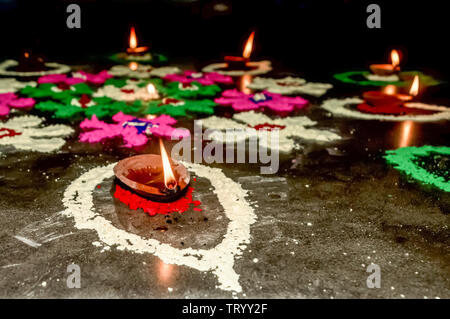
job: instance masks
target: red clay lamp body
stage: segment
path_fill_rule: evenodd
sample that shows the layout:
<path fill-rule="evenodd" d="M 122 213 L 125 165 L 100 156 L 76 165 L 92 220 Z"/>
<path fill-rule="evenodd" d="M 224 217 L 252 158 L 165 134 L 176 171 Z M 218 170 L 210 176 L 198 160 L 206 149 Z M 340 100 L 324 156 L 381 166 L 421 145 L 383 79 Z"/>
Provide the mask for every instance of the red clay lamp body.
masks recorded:
<path fill-rule="evenodd" d="M 399 72 L 400 70 L 400 56 L 398 52 L 399 51 L 393 50 L 391 52 L 391 64 L 374 64 L 370 65 L 370 69 L 372 73 L 377 74 L 375 75 L 386 76 L 391 75 Z"/>

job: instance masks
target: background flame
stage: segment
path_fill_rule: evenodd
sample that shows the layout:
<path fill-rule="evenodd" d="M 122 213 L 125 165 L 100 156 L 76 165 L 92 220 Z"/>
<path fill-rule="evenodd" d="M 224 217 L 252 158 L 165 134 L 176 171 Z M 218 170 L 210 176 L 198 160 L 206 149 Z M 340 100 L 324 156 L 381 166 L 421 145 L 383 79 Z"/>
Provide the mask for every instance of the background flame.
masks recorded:
<path fill-rule="evenodd" d="M 417 96 L 419 92 L 419 77 L 417 74 L 414 78 L 413 82 L 411 86 L 409 94 L 412 96 Z"/>
<path fill-rule="evenodd" d="M 400 62 L 400 58 L 399 54 L 397 50 L 392 50 L 391 53 L 391 62 L 393 66 L 394 67 L 395 67 L 399 66 Z"/>
<path fill-rule="evenodd" d="M 243 52 L 243 57 L 247 59 L 250 58 L 251 52 L 252 54 L 253 44 L 254 36 L 255 32 L 253 31 L 250 35 L 245 45 Z"/>
<path fill-rule="evenodd" d="M 129 47 L 132 49 L 136 49 L 137 47 L 137 39 L 134 27 L 131 27 L 129 41 Z"/>

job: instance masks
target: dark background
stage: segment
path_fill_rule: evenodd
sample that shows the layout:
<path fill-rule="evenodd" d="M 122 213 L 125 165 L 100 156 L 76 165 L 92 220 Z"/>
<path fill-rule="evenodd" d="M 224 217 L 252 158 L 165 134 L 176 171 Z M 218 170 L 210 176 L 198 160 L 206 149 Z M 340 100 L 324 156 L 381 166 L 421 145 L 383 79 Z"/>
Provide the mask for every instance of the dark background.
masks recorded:
<path fill-rule="evenodd" d="M 99 62 L 98 57 L 122 50 L 126 47 L 130 25 L 136 25 L 140 45 L 150 45 L 153 50 L 166 53 L 171 57 L 194 61 L 195 66 L 200 67 L 208 62 L 220 60 L 224 54 L 240 55 L 245 40 L 252 30 L 256 30 L 254 58 L 268 58 L 283 65 L 287 69 L 319 79 L 329 76 L 332 72 L 353 69 L 366 69 L 370 62 L 387 62 L 389 49 L 400 48 L 405 55 L 403 64 L 408 69 L 420 69 L 437 74 L 446 79 L 450 69 L 448 37 L 449 31 L 448 12 L 444 1 L 337 1 L 308 0 L 298 1 L 276 0 L 198 0 L 120 1 L 116 0 L 102 1 L 38 1 L 0 0 L 1 58 L 14 58 L 26 49 L 45 54 L 48 59 L 72 63 Z M 378 3 L 381 7 L 382 29 L 368 29 L 366 25 L 366 8 L 369 3 Z M 66 6 L 74 2 L 81 6 L 81 29 L 67 29 L 66 24 Z M 229 8 L 224 11 L 213 10 L 218 3 L 220 8 Z"/>

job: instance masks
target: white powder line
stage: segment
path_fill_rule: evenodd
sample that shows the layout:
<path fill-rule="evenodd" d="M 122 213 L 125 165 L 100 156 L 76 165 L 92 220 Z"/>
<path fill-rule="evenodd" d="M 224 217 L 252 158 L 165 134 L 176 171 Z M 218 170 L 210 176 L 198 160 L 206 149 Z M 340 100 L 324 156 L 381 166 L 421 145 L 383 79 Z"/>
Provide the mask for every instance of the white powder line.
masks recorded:
<path fill-rule="evenodd" d="M 225 215 L 230 221 L 227 227 L 227 231 L 222 240 L 218 245 L 210 249 L 195 249 L 191 248 L 179 249 L 154 239 L 146 239 L 142 237 L 117 228 L 107 219 L 95 212 L 92 193 L 96 186 L 104 180 L 114 176 L 113 171 L 114 164 L 102 167 L 96 167 L 83 174 L 69 185 L 64 194 L 63 204 L 67 208 L 65 214 L 74 218 L 76 229 L 90 229 L 96 231 L 100 242 L 107 246 L 114 246 L 120 250 L 126 250 L 137 253 L 150 253 L 158 257 L 167 264 L 185 265 L 203 272 L 211 271 L 217 276 L 219 284 L 218 288 L 228 291 L 241 292 L 242 288 L 239 283 L 239 276 L 233 268 L 235 259 L 240 256 L 250 241 L 250 225 L 255 222 L 256 216 L 253 209 L 246 199 L 247 191 L 243 190 L 240 184 L 225 176 L 220 169 L 192 163 L 183 163 L 188 169 L 199 177 L 203 177 L 209 179 L 220 203 L 223 207 Z"/>
<path fill-rule="evenodd" d="M 20 264 L 11 264 L 5 265 L 0 268 L 4 269 L 14 267 L 22 265 L 22 263 L 18 263 Z"/>
<path fill-rule="evenodd" d="M 22 242 L 32 247 L 37 248 L 41 246 L 41 244 L 34 241 L 30 239 L 17 235 L 13 236 L 13 237 Z"/>

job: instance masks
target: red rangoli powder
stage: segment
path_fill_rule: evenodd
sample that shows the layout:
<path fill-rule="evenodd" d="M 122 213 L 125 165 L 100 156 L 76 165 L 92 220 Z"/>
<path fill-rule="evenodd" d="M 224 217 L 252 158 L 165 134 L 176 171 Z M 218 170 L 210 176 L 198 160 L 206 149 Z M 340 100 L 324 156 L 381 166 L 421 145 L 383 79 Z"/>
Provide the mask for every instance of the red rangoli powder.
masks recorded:
<path fill-rule="evenodd" d="M 130 209 L 134 210 L 141 209 L 145 212 L 152 216 L 157 214 L 161 214 L 166 215 L 171 213 L 176 212 L 182 213 L 186 211 L 194 204 L 194 211 L 201 211 L 201 209 L 197 207 L 202 203 L 197 200 L 193 201 L 192 194 L 194 188 L 188 187 L 186 194 L 182 197 L 174 202 L 166 203 L 151 201 L 129 191 L 122 188 L 118 185 L 116 185 L 116 190 L 114 194 L 114 197 L 123 203 L 127 205 Z"/>
<path fill-rule="evenodd" d="M 265 124 L 260 124 L 253 126 L 249 125 L 249 127 L 251 127 L 257 130 L 262 130 L 264 129 L 270 131 L 276 128 L 277 128 L 281 130 L 285 128 L 287 126 L 282 125 L 278 125 L 274 124 L 264 123 Z"/>
<path fill-rule="evenodd" d="M 19 132 L 17 132 L 14 130 L 6 128 L 0 128 L 0 132 L 2 132 L 6 131 L 6 134 L 0 133 L 0 139 L 6 137 L 11 137 L 23 134 Z"/>
<path fill-rule="evenodd" d="M 427 115 L 435 113 L 429 110 L 424 110 L 416 108 L 409 107 L 405 107 L 400 105 L 388 104 L 380 106 L 372 106 L 366 103 L 362 103 L 357 106 L 358 110 L 364 113 L 378 114 L 397 115 Z"/>
<path fill-rule="evenodd" d="M 82 108 L 87 108 L 87 104 L 91 102 L 91 98 L 87 95 L 86 94 L 82 94 L 81 98 L 79 99 L 79 103 L 80 103 Z"/>

